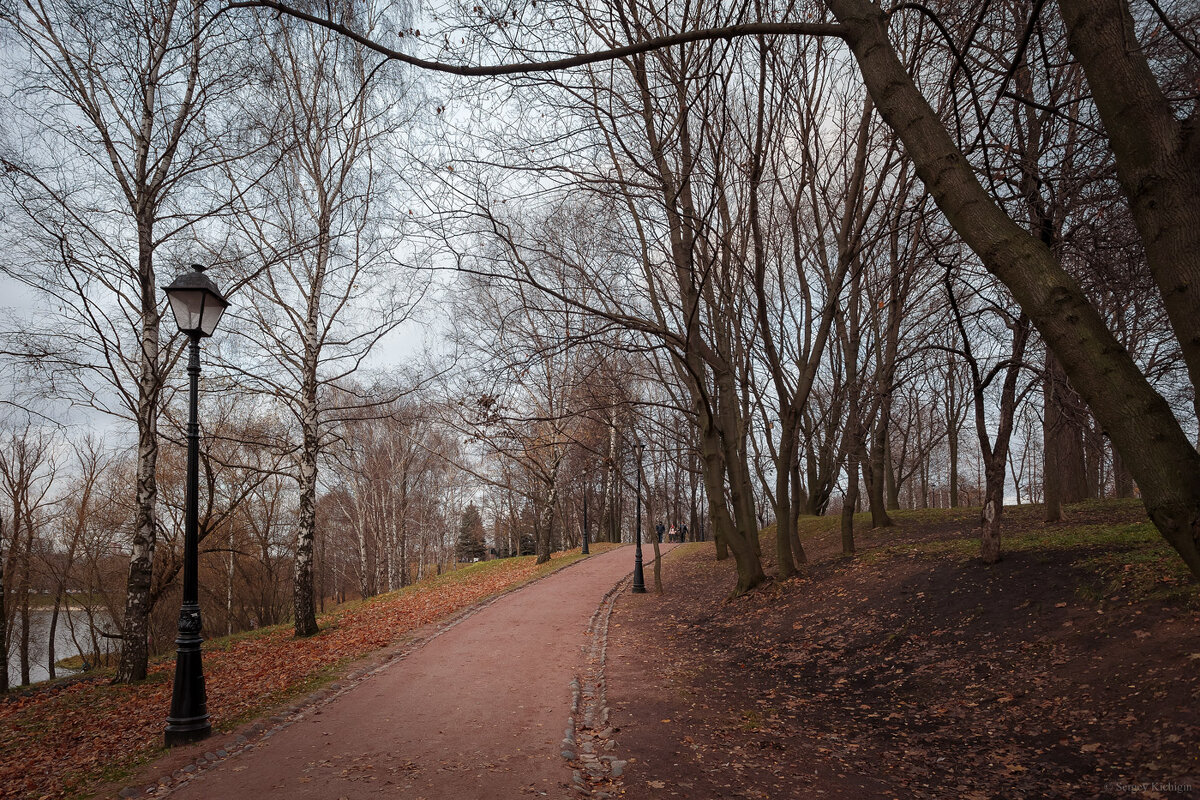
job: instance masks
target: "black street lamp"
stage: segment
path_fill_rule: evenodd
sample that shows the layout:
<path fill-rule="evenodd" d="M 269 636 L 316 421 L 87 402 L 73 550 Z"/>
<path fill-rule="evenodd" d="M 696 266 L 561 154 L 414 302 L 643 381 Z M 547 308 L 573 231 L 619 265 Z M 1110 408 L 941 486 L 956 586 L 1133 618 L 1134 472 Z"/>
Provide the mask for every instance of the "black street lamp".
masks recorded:
<path fill-rule="evenodd" d="M 589 549 L 588 516 L 588 495 L 585 488 L 583 503 L 583 528 L 581 553 L 584 555 L 590 554 Z"/>
<path fill-rule="evenodd" d="M 171 706 L 164 735 L 165 745 L 170 747 L 200 740 L 211 734 L 201 656 L 201 616 L 198 600 L 198 481 L 199 438 L 198 417 L 199 340 L 212 335 L 228 304 L 214 283 L 203 274 L 205 267 L 192 264 L 193 271 L 179 276 L 164 289 L 180 331 L 190 338 L 187 370 L 190 382 L 185 513 L 185 538 L 183 594 L 176 641 L 177 657 Z"/>
<path fill-rule="evenodd" d="M 642 543 L 642 461 L 644 449 L 644 444 L 638 439 L 634 444 L 634 449 L 637 459 L 637 488 L 635 558 L 633 578 L 632 593 L 646 593 L 643 568 Z"/>

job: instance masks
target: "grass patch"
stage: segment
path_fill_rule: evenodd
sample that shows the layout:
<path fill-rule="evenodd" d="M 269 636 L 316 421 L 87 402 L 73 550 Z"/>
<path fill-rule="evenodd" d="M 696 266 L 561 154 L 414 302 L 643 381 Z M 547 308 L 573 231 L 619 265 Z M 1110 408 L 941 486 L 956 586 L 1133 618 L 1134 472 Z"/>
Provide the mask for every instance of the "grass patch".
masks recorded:
<path fill-rule="evenodd" d="M 1200 587 L 1182 560 L 1146 517 L 1142 501 L 1135 499 L 1087 500 L 1064 507 L 1065 522 L 1046 524 L 1043 505 L 1005 506 L 1001 533 L 1002 553 L 1027 553 L 1046 564 L 1064 558 L 1083 575 L 1082 593 L 1092 599 L 1109 599 L 1117 596 L 1130 601 L 1148 599 L 1186 603 L 1200 608 Z M 926 527 L 935 529 L 928 538 L 884 544 L 860 550 L 855 559 L 867 565 L 898 556 L 919 556 L 967 561 L 979 557 L 979 507 L 948 509 L 923 509 L 888 511 L 895 523 L 897 539 Z M 820 517 L 804 516 L 797 521 L 801 540 L 840 535 L 840 515 Z M 870 528 L 870 514 L 865 512 L 854 515 L 856 532 Z M 762 532 L 773 541 L 774 525 Z M 887 529 L 875 532 L 887 537 Z"/>
<path fill-rule="evenodd" d="M 753 732 L 762 727 L 763 719 L 760 712 L 753 709 L 741 711 L 741 718 L 739 726 L 743 731 L 748 733 Z"/>

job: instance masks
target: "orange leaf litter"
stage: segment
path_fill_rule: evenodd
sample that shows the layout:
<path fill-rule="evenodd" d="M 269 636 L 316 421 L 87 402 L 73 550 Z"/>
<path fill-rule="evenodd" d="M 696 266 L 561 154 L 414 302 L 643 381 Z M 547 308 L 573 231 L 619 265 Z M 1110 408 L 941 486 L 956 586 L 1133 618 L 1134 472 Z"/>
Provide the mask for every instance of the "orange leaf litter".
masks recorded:
<path fill-rule="evenodd" d="M 160 749 L 170 698 L 174 655 L 151 662 L 149 679 L 137 685 L 113 686 L 106 675 L 43 688 L 24 695 L 0 698 L 0 798 L 55 798 L 77 793 L 99 779 L 107 768 L 127 764 Z M 322 620 L 322 631 L 312 638 L 296 639 L 288 626 L 232 642 L 227 649 L 203 651 L 208 708 L 214 728 L 281 701 L 289 688 L 304 684 L 340 661 L 358 658 L 395 642 L 409 631 L 452 614 L 537 574 L 533 558 L 505 561 L 483 573 L 455 582 L 453 572 L 429 585 L 419 584 L 401 592 L 327 614 Z"/>

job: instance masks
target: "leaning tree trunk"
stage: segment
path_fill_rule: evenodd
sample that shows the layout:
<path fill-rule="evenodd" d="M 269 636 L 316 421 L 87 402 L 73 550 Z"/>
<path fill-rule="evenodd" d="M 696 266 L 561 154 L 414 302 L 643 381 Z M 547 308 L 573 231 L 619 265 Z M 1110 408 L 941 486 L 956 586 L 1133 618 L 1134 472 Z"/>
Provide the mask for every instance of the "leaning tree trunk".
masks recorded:
<path fill-rule="evenodd" d="M 882 117 L 901 139 L 923 183 L 958 234 L 1010 290 L 1065 369 L 1072 384 L 1106 430 L 1139 485 L 1150 518 L 1196 576 L 1200 577 L 1200 457 L 1166 401 L 1150 384 L 1073 279 L 1044 244 L 1015 223 L 990 197 L 936 114 L 914 84 L 889 41 L 885 13 L 868 0 L 827 0 L 828 6 L 845 28 L 845 36 Z M 1139 47 L 1122 44 L 1135 28 L 1123 3 L 1112 3 L 1119 13 L 1111 20 L 1118 44 L 1089 35 L 1089 24 L 1103 24 L 1108 10 L 1081 0 L 1060 0 L 1072 50 L 1084 67 L 1115 152 L 1123 184 L 1137 193 L 1130 204 L 1145 243 L 1148 230 L 1172 231 L 1172 242 L 1158 241 L 1145 247 L 1151 271 L 1163 293 L 1190 286 L 1170 302 L 1184 314 L 1170 313 L 1173 330 L 1200 352 L 1200 333 L 1192 340 L 1190 333 L 1200 322 L 1193 294 L 1199 286 L 1200 240 L 1183 249 L 1173 245 L 1183 229 L 1200 236 L 1200 210 L 1195 202 L 1167 202 L 1172 189 L 1149 177 L 1162 172 L 1154 164 L 1158 150 L 1171 150 L 1148 134 L 1179 125 L 1168 112 L 1150 120 L 1122 99 L 1153 101 L 1123 86 L 1131 70 L 1140 78 L 1131 84 L 1156 86 Z M 1163 156 L 1186 181 L 1200 172 L 1196 164 Z M 1200 377 L 1188 361 L 1194 384 L 1200 384 Z M 1128 174 L 1148 179 L 1126 182 Z M 1175 224 L 1161 224 L 1169 217 L 1179 217 Z M 1200 191 L 1183 192 L 1193 200 Z M 1148 148 L 1150 158 L 1138 159 Z"/>
<path fill-rule="evenodd" d="M 1082 67 L 1116 161 L 1117 177 L 1127 197 L 1145 251 L 1147 264 L 1162 297 L 1163 305 L 1176 336 L 1193 387 L 1200 387 L 1200 250 L 1200 158 L 1194 113 L 1189 121 L 1181 120 L 1160 86 L 1135 33 L 1137 29 L 1127 2 L 1120 0 L 1059 0 L 1058 4 L 1066 27 L 1069 50 Z"/>

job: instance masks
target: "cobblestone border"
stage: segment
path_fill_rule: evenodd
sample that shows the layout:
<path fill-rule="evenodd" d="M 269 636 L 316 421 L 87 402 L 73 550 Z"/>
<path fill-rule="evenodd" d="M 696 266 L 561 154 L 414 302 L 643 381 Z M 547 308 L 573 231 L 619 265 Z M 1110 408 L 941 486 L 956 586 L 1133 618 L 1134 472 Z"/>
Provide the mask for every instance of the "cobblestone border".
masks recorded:
<path fill-rule="evenodd" d="M 632 582 L 632 573 L 623 578 L 605 594 L 589 622 L 588 629 L 589 641 L 584 647 L 587 657 L 587 665 L 581 681 L 579 675 L 571 681 L 572 701 L 562 744 L 562 756 L 572 770 L 572 786 L 579 795 L 602 800 L 623 793 L 622 778 L 626 762 L 612 754 L 616 747 L 615 731 L 609 724 L 605 672 L 606 668 L 609 624 L 616 601 Z"/>

